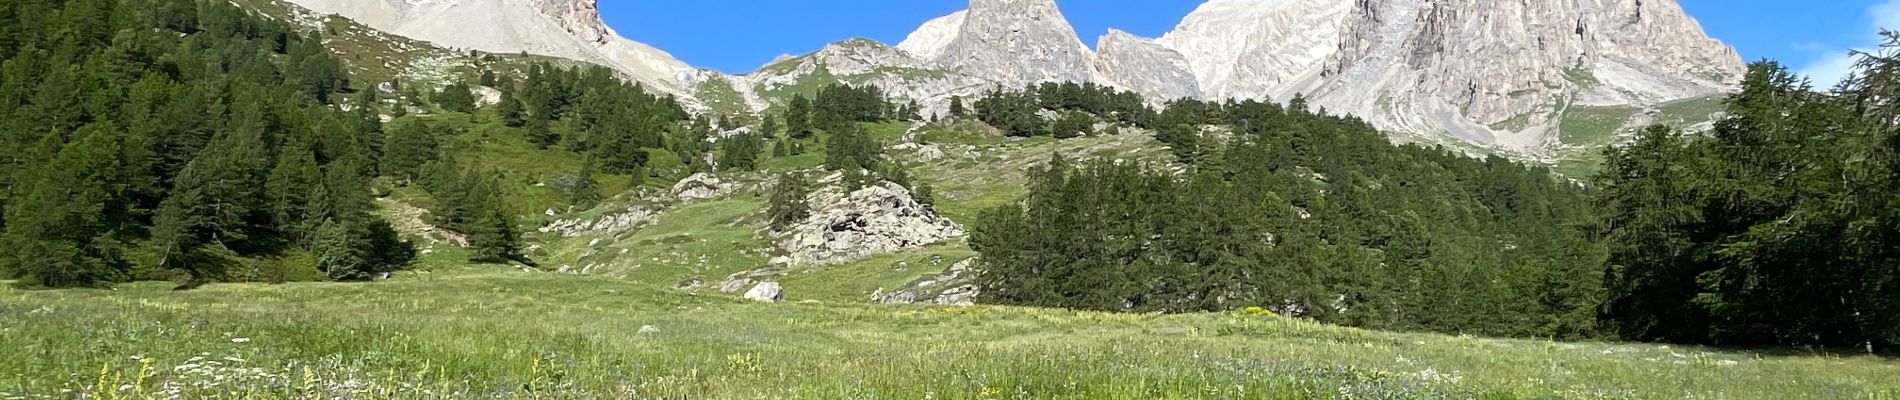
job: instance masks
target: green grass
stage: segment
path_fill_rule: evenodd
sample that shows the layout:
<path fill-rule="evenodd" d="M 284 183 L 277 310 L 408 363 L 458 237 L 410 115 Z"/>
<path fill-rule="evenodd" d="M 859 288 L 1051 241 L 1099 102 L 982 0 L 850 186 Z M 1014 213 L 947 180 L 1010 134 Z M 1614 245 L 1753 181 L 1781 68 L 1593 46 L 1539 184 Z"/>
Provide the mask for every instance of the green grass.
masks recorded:
<path fill-rule="evenodd" d="M 751 123 L 751 111 L 744 98 L 738 91 L 734 89 L 731 82 L 722 76 L 715 76 L 697 87 L 695 97 L 711 109 L 714 115 L 723 116 L 730 116 L 744 123 Z"/>
<path fill-rule="evenodd" d="M 0 398 L 630 398 L 1055 398 L 1094 399 L 1217 398 L 1728 398 L 1890 398 L 1900 394 L 1900 368 L 1892 360 L 1853 356 L 1786 356 L 1685 347 L 1508 340 L 1365 331 L 1246 313 L 1169 315 L 1092 313 L 1005 307 L 862 306 L 835 302 L 762 304 L 723 295 L 692 295 L 606 277 L 580 277 L 479 267 L 443 267 L 374 284 L 220 284 L 189 292 L 170 292 L 168 284 L 127 284 L 116 290 L 24 291 L 0 288 L 0 346 L 11 352 L 0 366 Z"/>
<path fill-rule="evenodd" d="M 1521 131 L 1528 127 L 1531 114 L 1526 113 L 1517 115 L 1489 126 L 1493 129 L 1504 131 L 1514 132 Z"/>
<path fill-rule="evenodd" d="M 1614 143 L 1618 130 L 1629 122 L 1640 109 L 1624 106 L 1600 107 L 1572 106 L 1564 114 L 1559 127 L 1560 141 L 1565 144 L 1592 147 L 1606 146 Z"/>
<path fill-rule="evenodd" d="M 585 161 L 583 156 L 559 148 L 537 149 L 526 139 L 524 129 L 507 127 L 487 108 L 473 114 L 451 113 L 405 117 L 392 122 L 391 127 L 414 121 L 424 121 L 439 129 L 446 128 L 460 133 L 441 141 L 443 148 L 453 152 L 463 166 L 472 170 L 491 171 L 500 179 L 509 208 L 516 214 L 541 219 L 548 208 L 563 212 L 569 203 L 564 194 L 548 183 L 557 176 L 577 174 Z M 602 193 L 619 193 L 631 187 L 631 175 L 595 175 Z M 556 131 L 566 130 L 557 126 Z"/>
<path fill-rule="evenodd" d="M 1726 97 L 1722 95 L 1712 95 L 1703 97 L 1679 100 L 1663 104 L 1658 107 L 1658 120 L 1662 122 L 1685 126 L 1710 120 L 1712 115 L 1726 110 Z"/>
<path fill-rule="evenodd" d="M 977 255 L 964 244 L 957 242 L 908 252 L 879 255 L 855 262 L 839 265 L 807 267 L 790 271 L 779 281 L 783 287 L 788 301 L 814 300 L 829 303 L 864 303 L 877 289 L 892 290 L 902 288 L 925 277 L 940 274 L 952 264 Z"/>
<path fill-rule="evenodd" d="M 726 198 L 674 206 L 647 226 L 615 236 L 593 234 L 570 238 L 543 238 L 549 254 L 536 260 L 552 269 L 565 264 L 578 269 L 588 268 L 592 274 L 617 277 L 650 288 L 672 288 L 685 281 L 696 279 L 714 288 L 730 274 L 766 265 L 773 246 L 760 233 L 765 201 L 753 194 L 736 194 Z"/>
<path fill-rule="evenodd" d="M 1594 75 L 1593 71 L 1580 67 L 1567 68 L 1564 72 L 1566 80 L 1578 86 L 1587 88 L 1602 84 Z"/>

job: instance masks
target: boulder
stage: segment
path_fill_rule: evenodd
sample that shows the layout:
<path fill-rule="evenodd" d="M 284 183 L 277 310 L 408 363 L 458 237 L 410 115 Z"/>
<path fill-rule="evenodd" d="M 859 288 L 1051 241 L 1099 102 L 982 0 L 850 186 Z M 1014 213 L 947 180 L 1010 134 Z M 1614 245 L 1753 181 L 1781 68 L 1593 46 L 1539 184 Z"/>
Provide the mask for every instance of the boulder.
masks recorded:
<path fill-rule="evenodd" d="M 704 173 L 697 173 L 682 180 L 673 186 L 671 191 L 676 198 L 683 202 L 689 202 L 694 200 L 711 199 L 723 196 L 731 191 L 731 187 L 712 174 Z"/>
<path fill-rule="evenodd" d="M 745 293 L 745 298 L 757 301 L 770 303 L 782 300 L 782 291 L 780 285 L 775 282 L 764 282 L 756 285 Z"/>

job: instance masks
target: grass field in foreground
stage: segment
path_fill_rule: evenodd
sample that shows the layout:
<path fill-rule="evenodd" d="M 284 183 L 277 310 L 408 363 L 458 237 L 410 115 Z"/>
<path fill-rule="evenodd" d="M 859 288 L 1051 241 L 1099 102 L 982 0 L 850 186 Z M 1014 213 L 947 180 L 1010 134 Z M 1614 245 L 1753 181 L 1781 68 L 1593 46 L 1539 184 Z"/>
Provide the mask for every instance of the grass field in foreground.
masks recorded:
<path fill-rule="evenodd" d="M 1364 331 L 1249 313 L 1173 315 L 1113 314 L 1002 307 L 913 307 L 811 302 L 760 304 L 721 295 L 697 296 L 617 279 L 465 267 L 403 274 L 394 280 L 369 284 L 212 285 L 197 291 L 174 292 L 164 283 L 127 284 L 116 290 L 0 291 L 0 349 L 0 399 L 65 398 L 999 398 L 1149 399 L 1162 398 L 1866 398 L 1891 399 L 1900 394 L 1900 368 L 1893 360 L 1870 357 L 1764 355 L 1686 347 L 1511 340 Z"/>

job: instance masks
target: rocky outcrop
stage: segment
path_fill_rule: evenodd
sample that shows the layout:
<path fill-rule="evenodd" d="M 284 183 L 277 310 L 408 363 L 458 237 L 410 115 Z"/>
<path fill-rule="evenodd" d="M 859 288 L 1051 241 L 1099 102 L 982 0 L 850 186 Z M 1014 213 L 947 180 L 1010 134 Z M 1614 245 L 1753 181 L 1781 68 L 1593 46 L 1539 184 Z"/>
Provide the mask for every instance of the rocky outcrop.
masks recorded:
<path fill-rule="evenodd" d="M 926 277 L 895 290 L 887 291 L 881 288 L 871 295 L 869 301 L 875 304 L 918 304 L 959 305 L 964 306 L 973 305 L 980 289 L 974 284 L 976 259 L 972 258 L 954 263 L 942 273 Z"/>
<path fill-rule="evenodd" d="M 929 61 L 1007 86 L 1016 87 L 1030 83 L 1050 81 L 1086 82 L 1091 80 L 1090 49 L 1080 41 L 1072 27 L 1062 15 L 1053 0 L 972 0 L 959 28 L 950 40 L 941 40 L 937 31 L 954 21 L 954 16 L 939 20 L 914 44 L 907 46 L 913 54 L 936 54 Z M 942 47 L 930 46 L 942 42 Z"/>
<path fill-rule="evenodd" d="M 614 234 L 630 231 L 653 222 L 659 215 L 659 208 L 645 205 L 638 205 L 629 207 L 618 212 L 609 213 L 598 217 L 555 220 L 539 228 L 540 233 L 557 234 L 563 237 L 573 237 L 589 234 Z"/>
<path fill-rule="evenodd" d="M 823 205 L 807 220 L 791 227 L 780 241 L 780 248 L 786 255 L 774 260 L 773 264 L 790 265 L 834 264 L 858 260 L 868 256 L 924 246 L 963 236 L 966 232 L 958 224 L 940 216 L 913 200 L 909 190 L 899 185 L 884 182 L 863 188 L 842 197 L 826 199 L 822 193 L 810 204 Z"/>
<path fill-rule="evenodd" d="M 1203 98 L 1204 94 L 1185 57 L 1178 52 L 1153 41 L 1118 30 L 1112 30 L 1099 39 L 1093 65 L 1097 80 L 1142 94 L 1154 101 L 1163 101 L 1185 98 Z"/>
<path fill-rule="evenodd" d="M 730 193 L 735 187 L 708 173 L 697 173 L 679 181 L 671 189 L 671 193 L 681 202 L 687 202 L 718 198 Z"/>

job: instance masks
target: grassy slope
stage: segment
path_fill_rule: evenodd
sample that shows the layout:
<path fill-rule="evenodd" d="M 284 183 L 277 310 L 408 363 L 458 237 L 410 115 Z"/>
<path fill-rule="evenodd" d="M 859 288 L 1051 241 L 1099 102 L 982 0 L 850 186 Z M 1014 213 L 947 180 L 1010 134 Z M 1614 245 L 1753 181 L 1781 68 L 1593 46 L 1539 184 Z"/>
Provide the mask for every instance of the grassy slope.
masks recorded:
<path fill-rule="evenodd" d="M 724 296 L 692 295 L 616 279 L 444 267 L 376 284 L 217 285 L 191 292 L 174 292 L 159 284 L 130 284 L 117 291 L 78 290 L 39 293 L 0 288 L 0 346 L 13 352 L 0 366 L 0 397 L 28 394 L 73 397 L 96 390 L 153 398 L 175 384 L 186 398 L 333 396 L 354 392 L 356 398 L 504 397 L 519 398 L 689 397 L 694 398 L 1375 398 L 1870 398 L 1896 395 L 1900 367 L 1890 360 L 1861 357 L 1789 357 L 1682 347 L 1480 339 L 1437 335 L 1371 332 L 1247 314 L 1144 315 L 1088 313 L 1003 307 L 950 308 L 852 305 L 843 302 L 755 304 Z"/>

